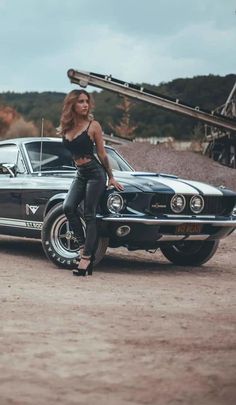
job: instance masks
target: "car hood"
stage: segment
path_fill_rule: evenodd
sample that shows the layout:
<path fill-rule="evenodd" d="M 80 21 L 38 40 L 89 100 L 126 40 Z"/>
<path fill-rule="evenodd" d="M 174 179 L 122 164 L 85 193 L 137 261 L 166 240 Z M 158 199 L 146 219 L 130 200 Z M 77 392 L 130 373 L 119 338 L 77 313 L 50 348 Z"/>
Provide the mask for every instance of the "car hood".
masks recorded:
<path fill-rule="evenodd" d="M 115 179 L 123 185 L 126 192 L 135 192 L 139 191 L 146 192 L 156 192 L 161 193 L 193 195 L 193 194 L 212 195 L 220 196 L 223 195 L 232 195 L 236 196 L 234 192 L 225 188 L 217 187 L 201 182 L 179 178 L 176 176 L 162 173 L 126 171 L 113 171 Z M 69 187 L 72 181 L 75 176 L 75 172 L 70 173 L 57 173 L 45 175 L 41 177 L 37 177 L 37 183 L 47 184 L 47 187 L 54 189 L 68 190 Z"/>
<path fill-rule="evenodd" d="M 175 176 L 167 174 L 148 172 L 120 172 L 116 171 L 118 172 L 114 172 L 114 177 L 126 187 L 130 186 L 135 188 L 144 192 L 174 193 L 179 194 L 187 194 L 192 195 L 192 194 L 215 195 L 224 195 L 227 191 L 231 193 L 230 191 L 223 188 L 222 189 L 208 184 L 197 181 L 188 180 L 179 178 Z"/>

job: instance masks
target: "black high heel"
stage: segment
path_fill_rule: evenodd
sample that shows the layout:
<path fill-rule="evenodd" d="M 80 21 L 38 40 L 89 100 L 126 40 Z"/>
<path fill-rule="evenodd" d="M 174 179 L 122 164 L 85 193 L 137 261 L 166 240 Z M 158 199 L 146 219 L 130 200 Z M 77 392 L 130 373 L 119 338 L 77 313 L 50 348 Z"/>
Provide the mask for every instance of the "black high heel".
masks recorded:
<path fill-rule="evenodd" d="M 86 276 L 87 269 L 85 270 L 80 269 L 77 269 L 73 270 L 73 275 L 76 276 Z"/>
<path fill-rule="evenodd" d="M 90 262 L 86 269 L 80 269 L 80 268 L 73 270 L 73 275 L 77 276 L 81 276 L 92 275 L 93 271 L 93 257 L 92 257 L 89 259 L 87 257 L 83 257 L 83 256 L 81 257 L 88 260 L 90 260 Z"/>
<path fill-rule="evenodd" d="M 86 270 L 88 271 L 88 275 L 92 276 L 93 270 L 93 261 L 91 260 L 89 265 Z"/>
<path fill-rule="evenodd" d="M 92 277 L 93 271 L 93 265 L 95 258 L 94 254 L 93 254 L 90 259 L 90 263 L 88 267 L 88 275 L 91 275 Z"/>

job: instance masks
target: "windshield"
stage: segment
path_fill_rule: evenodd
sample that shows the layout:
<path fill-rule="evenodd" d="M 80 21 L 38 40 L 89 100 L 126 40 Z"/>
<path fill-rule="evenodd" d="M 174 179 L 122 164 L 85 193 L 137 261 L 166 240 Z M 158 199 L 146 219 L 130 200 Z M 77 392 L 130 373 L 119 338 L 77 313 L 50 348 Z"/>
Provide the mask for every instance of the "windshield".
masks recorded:
<path fill-rule="evenodd" d="M 41 149 L 41 141 L 32 141 L 34 142 L 26 143 L 25 145 L 30 161 L 32 168 L 34 172 L 40 171 L 54 170 L 58 170 L 75 169 L 73 161 L 70 152 L 66 150 L 64 146 L 60 142 L 48 141 L 42 141 L 42 152 Z M 41 154 L 41 159 L 39 158 Z"/>
<path fill-rule="evenodd" d="M 114 150 L 112 149 L 106 148 L 106 150 L 109 160 L 110 165 L 112 169 L 112 170 L 125 171 L 133 171 L 133 170 L 129 164 Z M 97 158 L 97 155 L 95 151 L 95 155 Z"/>
<path fill-rule="evenodd" d="M 41 141 L 35 141 L 24 144 L 32 167 L 34 172 L 42 171 L 65 170 L 75 170 L 75 166 L 70 152 L 65 148 L 62 142 L 52 141 L 45 141 L 45 139 L 42 143 L 42 152 L 41 149 Z M 129 165 L 115 150 L 108 148 L 106 150 L 112 170 L 125 171 L 131 171 L 133 170 Z M 96 150 L 94 150 L 94 153 L 97 158 Z"/>

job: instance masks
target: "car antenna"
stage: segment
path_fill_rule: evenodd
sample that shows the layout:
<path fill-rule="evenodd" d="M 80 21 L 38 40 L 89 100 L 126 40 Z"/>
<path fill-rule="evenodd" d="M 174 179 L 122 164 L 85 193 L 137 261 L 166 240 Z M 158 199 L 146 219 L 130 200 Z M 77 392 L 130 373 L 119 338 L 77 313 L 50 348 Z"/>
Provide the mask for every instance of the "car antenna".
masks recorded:
<path fill-rule="evenodd" d="M 39 167 L 39 175 L 41 175 L 41 171 L 42 157 L 42 147 L 43 143 L 44 129 L 44 119 L 42 116 L 41 123 L 41 134 L 40 149 Z"/>

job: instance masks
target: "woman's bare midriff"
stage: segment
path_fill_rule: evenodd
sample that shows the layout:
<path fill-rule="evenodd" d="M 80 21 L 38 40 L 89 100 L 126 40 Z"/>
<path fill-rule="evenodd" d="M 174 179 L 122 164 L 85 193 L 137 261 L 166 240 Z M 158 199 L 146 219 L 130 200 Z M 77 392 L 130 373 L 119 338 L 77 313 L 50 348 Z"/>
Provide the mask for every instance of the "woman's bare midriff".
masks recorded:
<path fill-rule="evenodd" d="M 76 165 L 76 166 L 80 166 L 91 161 L 93 159 L 89 158 L 86 158 L 87 157 L 83 158 L 80 158 L 74 161 Z"/>

